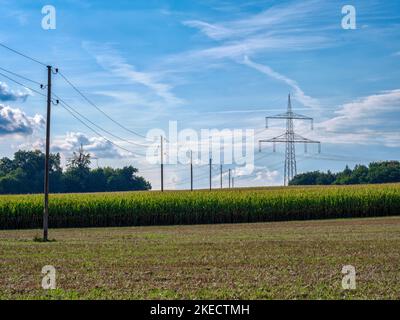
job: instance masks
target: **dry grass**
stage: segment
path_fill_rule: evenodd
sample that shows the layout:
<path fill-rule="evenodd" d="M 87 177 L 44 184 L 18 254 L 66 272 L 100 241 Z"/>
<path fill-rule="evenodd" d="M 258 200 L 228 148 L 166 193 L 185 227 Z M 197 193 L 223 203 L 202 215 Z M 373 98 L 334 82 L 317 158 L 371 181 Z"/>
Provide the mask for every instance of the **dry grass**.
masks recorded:
<path fill-rule="evenodd" d="M 33 241 L 34 237 L 41 234 L 38 230 L 0 231 L 0 299 L 32 298 L 37 299 L 151 299 L 155 298 L 168 299 L 324 299 L 345 298 L 400 299 L 400 217 L 379 218 L 246 224 L 84 229 L 63 229 L 51 230 L 50 235 L 56 242 L 42 243 Z M 341 290 L 341 267 L 348 264 L 355 266 L 357 271 L 357 289 L 353 291 Z M 45 292 L 41 287 L 41 270 L 44 265 L 54 265 L 57 270 L 57 290 Z"/>

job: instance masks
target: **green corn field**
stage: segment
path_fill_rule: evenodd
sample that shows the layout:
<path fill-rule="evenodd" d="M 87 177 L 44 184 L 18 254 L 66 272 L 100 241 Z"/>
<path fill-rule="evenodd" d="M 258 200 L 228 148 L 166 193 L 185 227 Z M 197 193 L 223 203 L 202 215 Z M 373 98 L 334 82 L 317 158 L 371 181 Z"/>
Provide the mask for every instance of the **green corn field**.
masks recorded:
<path fill-rule="evenodd" d="M 50 215 L 49 222 L 50 228 L 69 227 L 141 226 L 150 225 L 203 224 L 296 220 L 387 216 L 400 214 L 400 184 L 386 184 L 381 185 L 286 187 L 235 189 L 202 191 L 132 192 L 84 194 L 58 194 L 50 195 Z M 42 227 L 43 195 L 12 195 L 10 196 L 0 196 L 0 229 L 37 228 Z"/>

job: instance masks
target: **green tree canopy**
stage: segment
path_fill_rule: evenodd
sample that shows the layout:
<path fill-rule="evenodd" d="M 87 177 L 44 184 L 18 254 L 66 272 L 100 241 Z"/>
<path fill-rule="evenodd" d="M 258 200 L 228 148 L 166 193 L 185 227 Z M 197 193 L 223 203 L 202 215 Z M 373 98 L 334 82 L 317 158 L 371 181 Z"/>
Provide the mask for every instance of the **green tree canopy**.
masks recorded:
<path fill-rule="evenodd" d="M 316 171 L 304 173 L 297 175 L 290 181 L 290 185 L 327 185 L 334 184 L 338 185 L 359 184 L 389 183 L 400 182 L 400 161 L 383 161 L 381 162 L 374 162 L 369 164 L 369 166 L 361 165 L 356 165 L 352 171 L 347 165 L 344 170 L 335 174 L 328 171 L 327 173 Z"/>
<path fill-rule="evenodd" d="M 78 152 L 74 152 L 73 157 L 68 161 L 66 170 L 64 172 L 60 163 L 60 154 L 50 154 L 50 192 L 58 193 L 79 192 L 95 192 L 116 191 L 147 190 L 151 189 L 150 183 L 143 178 L 137 175 L 138 169 L 131 166 L 128 166 L 121 169 L 107 168 L 90 169 L 90 154 L 84 152 L 82 146 Z M 44 169 L 45 155 L 40 151 L 23 151 L 19 150 L 14 155 L 14 159 L 10 159 L 6 157 L 0 159 L 0 194 L 8 194 L 42 193 L 44 182 Z"/>

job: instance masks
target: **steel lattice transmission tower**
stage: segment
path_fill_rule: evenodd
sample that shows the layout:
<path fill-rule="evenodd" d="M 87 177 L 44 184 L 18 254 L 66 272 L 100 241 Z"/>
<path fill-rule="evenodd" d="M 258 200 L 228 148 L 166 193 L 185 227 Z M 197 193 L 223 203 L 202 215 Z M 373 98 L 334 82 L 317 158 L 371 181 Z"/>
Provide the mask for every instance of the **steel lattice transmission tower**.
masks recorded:
<path fill-rule="evenodd" d="M 273 151 L 276 152 L 276 143 L 285 143 L 286 145 L 285 155 L 284 174 L 284 185 L 288 185 L 290 180 L 297 174 L 296 160 L 295 143 L 304 143 L 305 151 L 307 153 L 307 145 L 312 143 L 314 144 L 318 144 L 318 152 L 321 153 L 321 146 L 320 141 L 316 141 L 308 139 L 294 132 L 294 127 L 293 120 L 307 120 L 311 121 L 311 129 L 313 129 L 313 118 L 298 114 L 293 112 L 292 109 L 290 94 L 288 96 L 288 104 L 286 113 L 280 114 L 273 116 L 266 117 L 266 128 L 268 128 L 268 119 L 286 119 L 286 132 L 283 134 L 270 139 L 265 139 L 259 140 L 259 151 L 261 151 L 261 144 L 265 142 L 273 142 Z"/>

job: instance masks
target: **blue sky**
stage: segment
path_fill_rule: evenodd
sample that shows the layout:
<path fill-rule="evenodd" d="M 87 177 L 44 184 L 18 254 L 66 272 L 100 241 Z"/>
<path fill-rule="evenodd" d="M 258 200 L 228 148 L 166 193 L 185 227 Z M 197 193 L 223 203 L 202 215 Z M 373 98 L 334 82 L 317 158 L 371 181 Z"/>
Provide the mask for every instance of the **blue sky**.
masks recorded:
<path fill-rule="evenodd" d="M 94 102 L 121 124 L 144 135 L 152 128 L 167 128 L 169 121 L 178 121 L 179 129 L 190 128 L 197 130 L 208 128 L 254 129 L 258 138 L 270 138 L 284 131 L 284 122 L 273 122 L 271 128 L 264 130 L 264 117 L 285 111 L 288 92 L 292 94 L 294 111 L 316 118 L 313 132 L 306 123 L 296 122 L 296 129 L 302 135 L 322 142 L 322 154 L 312 147 L 306 155 L 301 144 L 297 146 L 298 171 L 321 170 L 341 170 L 347 164 L 367 163 L 374 160 L 399 159 L 400 135 L 398 130 L 400 113 L 400 5 L 399 1 L 178 1 L 51 1 L 0 1 L 2 13 L 0 42 L 58 68 Z M 45 103 L 42 97 L 15 84 L 0 75 L 0 156 L 10 156 L 20 148 L 43 148 Z M 158 167 L 147 164 L 141 156 L 134 157 L 99 138 L 59 106 L 53 106 L 52 129 L 53 151 L 61 152 L 66 160 L 82 141 L 88 150 L 98 157 L 100 165 L 121 166 L 131 164 L 138 167 L 156 188 L 160 187 Z M 237 167 L 235 185 L 242 186 L 282 184 L 284 148 L 279 146 L 276 153 L 272 153 L 272 146 L 264 145 L 262 153 L 255 153 L 256 170 L 248 176 Z M 78 96 L 59 76 L 54 75 L 54 91 L 72 106 L 101 127 L 124 139 L 146 144 L 142 139 L 117 126 Z M 47 71 L 41 66 L 0 48 L 0 66 L 44 83 Z M 170 166 L 166 167 L 166 183 L 168 188 L 186 188 L 189 170 L 186 166 Z M 342 6 L 352 4 L 356 9 L 357 29 L 345 31 L 341 26 Z M 57 26 L 55 30 L 43 30 L 41 8 L 48 3 L 56 8 Z M 207 187 L 207 167 L 197 167 L 195 171 L 196 187 Z M 144 150 L 104 134 L 112 141 L 139 154 Z M 215 167 L 215 184 L 218 185 L 218 168 Z"/>

